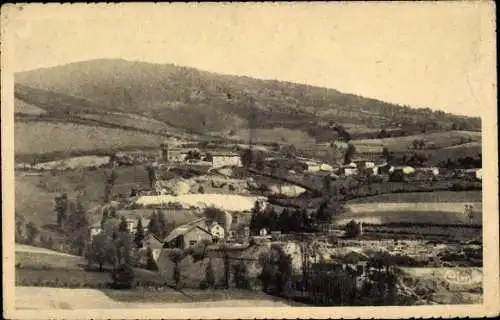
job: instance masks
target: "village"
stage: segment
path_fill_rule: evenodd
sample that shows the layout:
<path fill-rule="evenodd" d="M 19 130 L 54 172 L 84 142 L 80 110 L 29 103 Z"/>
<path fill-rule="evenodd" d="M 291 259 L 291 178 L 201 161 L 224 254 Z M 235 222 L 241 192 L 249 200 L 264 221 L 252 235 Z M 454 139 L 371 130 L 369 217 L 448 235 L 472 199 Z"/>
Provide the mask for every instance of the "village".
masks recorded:
<path fill-rule="evenodd" d="M 219 150 L 162 143 L 156 151 L 142 152 L 121 152 L 109 158 L 107 169 L 105 203 L 88 211 L 89 241 L 82 253 L 90 264 L 128 266 L 156 271 L 158 278 L 180 290 L 184 288 L 258 288 L 272 294 L 285 295 L 297 300 L 306 299 L 314 291 L 319 300 L 307 303 L 331 304 L 347 303 L 344 294 L 339 294 L 339 276 L 354 280 L 359 291 L 374 279 L 373 273 L 384 267 L 475 267 L 481 265 L 480 244 L 481 230 L 476 228 L 478 221 L 467 204 L 459 217 L 442 225 L 433 218 L 420 218 L 387 223 L 373 222 L 373 215 L 355 215 L 356 203 L 347 208 L 344 203 L 350 199 L 363 198 L 371 194 L 352 192 L 368 186 L 374 195 L 394 192 L 391 183 L 414 192 L 431 187 L 449 189 L 449 179 L 481 185 L 481 169 L 448 170 L 436 167 L 419 167 L 390 165 L 386 159 L 372 161 L 358 158 L 338 167 L 296 154 L 238 148 Z M 132 182 L 122 185 L 114 184 L 117 168 L 142 167 L 147 177 L 146 187 Z M 59 206 L 67 206 L 69 196 L 61 194 L 55 199 Z M 132 285 L 131 278 L 113 278 L 126 288 Z M 272 277 L 287 278 L 276 283 Z M 414 293 L 405 293 L 409 297 L 416 299 Z M 286 260 L 288 267 L 280 267 Z M 383 184 L 391 186 L 384 191 Z"/>

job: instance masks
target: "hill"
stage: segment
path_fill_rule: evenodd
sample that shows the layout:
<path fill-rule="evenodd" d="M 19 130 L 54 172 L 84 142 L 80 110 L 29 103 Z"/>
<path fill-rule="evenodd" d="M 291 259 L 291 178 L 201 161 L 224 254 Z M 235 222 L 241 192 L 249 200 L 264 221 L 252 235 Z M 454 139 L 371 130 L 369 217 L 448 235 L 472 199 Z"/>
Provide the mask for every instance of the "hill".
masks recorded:
<path fill-rule="evenodd" d="M 155 119 L 194 132 L 218 132 L 225 133 L 249 126 L 249 120 L 253 119 L 254 125 L 259 128 L 281 127 L 306 132 L 319 121 L 361 125 L 373 128 L 390 127 L 398 124 L 409 128 L 448 129 L 452 127 L 468 130 L 480 130 L 480 119 L 456 116 L 442 112 L 433 112 L 429 109 L 413 109 L 340 92 L 336 90 L 273 80 L 260 80 L 247 77 L 224 75 L 168 64 L 158 64 L 111 59 L 100 59 L 18 73 L 15 76 L 17 98 L 40 107 L 48 103 L 47 97 L 55 94 L 73 98 L 71 105 L 65 104 L 66 111 L 111 112 L 132 113 Z"/>

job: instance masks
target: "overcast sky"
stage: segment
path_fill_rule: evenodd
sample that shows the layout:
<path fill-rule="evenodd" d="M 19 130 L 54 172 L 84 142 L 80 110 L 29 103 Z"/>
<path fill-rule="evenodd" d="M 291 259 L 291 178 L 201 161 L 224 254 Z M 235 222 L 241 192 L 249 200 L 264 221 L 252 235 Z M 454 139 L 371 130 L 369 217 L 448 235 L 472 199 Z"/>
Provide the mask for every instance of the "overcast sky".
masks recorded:
<path fill-rule="evenodd" d="M 12 36 L 14 54 L 8 57 L 16 71 L 20 71 L 97 58 L 118 58 L 184 65 L 222 73 L 244 75 L 260 78 L 284 80 L 334 88 L 346 92 L 417 107 L 428 107 L 454 113 L 478 116 L 487 108 L 495 107 L 495 57 L 493 7 L 486 2 L 450 3 L 359 3 L 245 4 L 224 6 L 215 4 L 197 5 L 120 5 L 116 6 L 64 5 L 32 5 L 9 11 L 6 29 L 14 32 Z"/>

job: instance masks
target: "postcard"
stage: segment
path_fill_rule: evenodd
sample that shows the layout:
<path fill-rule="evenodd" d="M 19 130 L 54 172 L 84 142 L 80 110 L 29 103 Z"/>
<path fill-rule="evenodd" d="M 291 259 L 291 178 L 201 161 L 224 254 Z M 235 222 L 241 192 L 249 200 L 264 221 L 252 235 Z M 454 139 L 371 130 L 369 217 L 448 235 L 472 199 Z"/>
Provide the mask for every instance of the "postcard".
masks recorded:
<path fill-rule="evenodd" d="M 2 9 L 2 206 L 4 317 L 10 319 L 78 319 L 417 318 L 494 316 L 499 314 L 499 238 L 495 13 L 493 1 L 464 1 L 460 2 L 347 2 L 243 3 L 3 4 Z"/>

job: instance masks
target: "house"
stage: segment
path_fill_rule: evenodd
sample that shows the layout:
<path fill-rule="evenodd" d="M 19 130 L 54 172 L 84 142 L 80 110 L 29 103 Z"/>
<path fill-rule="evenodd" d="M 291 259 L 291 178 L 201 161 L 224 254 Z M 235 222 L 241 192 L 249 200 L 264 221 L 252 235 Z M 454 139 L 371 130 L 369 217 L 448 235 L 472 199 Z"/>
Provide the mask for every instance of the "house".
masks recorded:
<path fill-rule="evenodd" d="M 259 231 L 259 236 L 267 236 L 268 232 L 269 231 L 265 228 L 261 228 Z"/>
<path fill-rule="evenodd" d="M 394 166 L 389 165 L 388 163 L 385 163 L 374 167 L 374 174 L 378 175 L 387 174 L 388 174 L 394 170 Z"/>
<path fill-rule="evenodd" d="M 187 155 L 187 154 L 186 150 L 179 148 L 175 148 L 170 147 L 167 143 L 162 143 L 160 146 L 160 151 L 159 158 L 161 162 L 182 162 L 186 159 Z"/>
<path fill-rule="evenodd" d="M 233 229 L 229 231 L 229 236 L 228 238 L 233 241 L 239 243 L 248 243 L 250 238 L 250 230 L 249 226 L 238 226 L 237 228 L 233 228 Z"/>
<path fill-rule="evenodd" d="M 482 180 L 482 169 L 479 169 L 476 168 L 472 169 L 465 169 L 460 171 L 460 176 L 464 176 L 463 177 L 475 179 Z"/>
<path fill-rule="evenodd" d="M 100 221 L 90 226 L 90 237 L 92 238 L 97 235 L 101 233 L 102 232 L 101 221 Z"/>
<path fill-rule="evenodd" d="M 431 174 L 434 176 L 438 176 L 439 174 L 439 168 L 435 167 L 425 167 L 421 168 L 415 168 L 416 172 L 423 172 Z"/>
<path fill-rule="evenodd" d="M 359 171 L 358 168 L 354 167 L 347 165 L 349 166 L 344 166 L 338 169 L 338 173 L 339 175 L 350 176 L 358 174 Z"/>
<path fill-rule="evenodd" d="M 239 154 L 231 152 L 218 152 L 216 153 L 211 153 L 212 161 L 211 161 L 213 169 L 214 168 L 218 168 L 226 166 L 229 166 L 242 167 L 241 157 Z"/>
<path fill-rule="evenodd" d="M 362 169 L 370 169 L 375 167 L 375 162 L 364 159 L 360 159 L 358 160 L 354 160 L 353 162 L 356 166 L 357 168 Z"/>
<path fill-rule="evenodd" d="M 171 248 L 187 248 L 206 241 L 214 242 L 224 238 L 225 235 L 224 228 L 213 221 L 209 221 L 204 218 L 202 218 L 176 228 L 164 239 L 164 247 Z"/>
<path fill-rule="evenodd" d="M 214 242 L 218 242 L 219 240 L 223 240 L 225 237 L 225 229 L 215 221 L 213 221 L 208 224 L 207 225 L 207 230 L 212 234 Z"/>
<path fill-rule="evenodd" d="M 163 244 L 161 240 L 153 234 L 148 232 L 145 236 L 143 240 L 143 246 L 146 248 L 150 248 L 153 254 L 153 258 L 156 262 L 158 258 L 163 247 Z"/>

